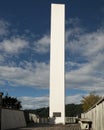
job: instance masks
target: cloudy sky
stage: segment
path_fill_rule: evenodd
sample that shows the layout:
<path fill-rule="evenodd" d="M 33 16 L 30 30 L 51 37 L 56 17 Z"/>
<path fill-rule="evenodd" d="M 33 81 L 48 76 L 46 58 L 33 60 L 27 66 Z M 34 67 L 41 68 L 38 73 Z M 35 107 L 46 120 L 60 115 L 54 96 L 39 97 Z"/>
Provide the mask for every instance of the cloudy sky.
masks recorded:
<path fill-rule="evenodd" d="M 47 107 L 49 103 L 49 88 L 50 50 L 50 11 L 51 3 L 62 3 L 66 5 L 66 16 L 65 20 L 66 36 L 66 54 L 65 58 L 66 60 L 65 64 L 66 70 L 65 78 L 66 82 L 66 103 L 80 103 L 81 98 L 86 95 L 92 92 L 103 95 L 104 91 L 104 0 L 30 0 L 1 0 L 0 3 L 0 91 L 4 92 L 5 95 L 7 91 L 10 96 L 14 96 L 23 102 L 22 103 L 23 109 L 34 109 L 42 107 Z"/>

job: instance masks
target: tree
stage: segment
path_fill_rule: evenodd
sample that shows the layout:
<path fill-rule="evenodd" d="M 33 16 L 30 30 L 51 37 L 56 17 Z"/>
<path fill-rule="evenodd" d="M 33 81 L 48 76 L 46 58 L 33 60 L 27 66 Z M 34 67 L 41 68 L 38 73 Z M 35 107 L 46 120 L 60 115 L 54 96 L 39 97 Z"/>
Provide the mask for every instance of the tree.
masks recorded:
<path fill-rule="evenodd" d="M 65 113 L 66 117 L 76 117 L 76 116 L 80 117 L 82 112 L 83 112 L 82 109 L 82 104 L 75 104 L 71 103 L 73 104 L 67 104 L 65 107 Z"/>
<path fill-rule="evenodd" d="M 95 93 L 91 93 L 87 96 L 82 98 L 84 99 L 81 100 L 83 111 L 85 112 L 86 111 L 99 101 L 102 97 L 98 95 L 93 94 Z"/>
<path fill-rule="evenodd" d="M 14 109 L 17 109 L 18 110 L 22 108 L 21 103 L 17 98 L 8 96 L 8 92 L 2 99 L 2 107 Z"/>

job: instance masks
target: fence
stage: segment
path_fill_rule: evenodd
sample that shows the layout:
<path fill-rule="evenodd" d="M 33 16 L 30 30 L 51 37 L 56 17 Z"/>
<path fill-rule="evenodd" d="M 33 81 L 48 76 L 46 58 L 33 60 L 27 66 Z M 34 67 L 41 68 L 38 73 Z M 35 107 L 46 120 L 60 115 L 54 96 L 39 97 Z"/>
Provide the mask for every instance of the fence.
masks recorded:
<path fill-rule="evenodd" d="M 65 117 L 65 123 L 73 123 L 71 124 L 76 123 L 77 123 L 77 119 L 79 118 L 76 117 Z"/>
<path fill-rule="evenodd" d="M 43 124 L 52 124 L 50 123 L 54 124 L 54 118 L 47 118 L 43 117 L 43 118 L 31 113 L 27 113 L 27 115 L 25 114 L 26 117 L 25 118 L 27 119 L 27 123 L 30 122 L 38 123 Z M 65 123 L 68 124 L 73 124 L 78 122 L 78 117 L 65 117 Z"/>
<path fill-rule="evenodd" d="M 104 121 L 103 123 L 104 119 L 104 98 L 102 98 L 99 102 L 94 105 L 88 112 L 84 113 L 81 114 L 81 118 L 86 118 L 92 121 L 92 128 L 95 130 L 104 130 Z"/>

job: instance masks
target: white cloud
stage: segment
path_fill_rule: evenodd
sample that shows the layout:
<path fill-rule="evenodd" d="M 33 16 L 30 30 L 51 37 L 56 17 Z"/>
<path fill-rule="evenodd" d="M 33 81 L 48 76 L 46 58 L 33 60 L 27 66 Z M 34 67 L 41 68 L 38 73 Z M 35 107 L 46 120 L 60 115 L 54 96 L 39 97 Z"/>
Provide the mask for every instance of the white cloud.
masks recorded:
<path fill-rule="evenodd" d="M 81 56 L 86 56 L 87 59 L 87 57 L 89 58 L 93 58 L 91 57 L 95 56 L 100 53 L 104 50 L 104 36 L 103 38 L 104 34 L 104 31 L 102 30 L 97 30 L 94 32 L 85 33 L 81 28 L 77 29 L 77 26 L 75 29 L 71 29 L 71 30 L 66 32 L 66 37 L 67 35 L 66 40 L 67 41 L 66 48 L 68 50 L 72 52 L 70 53 L 77 53 L 83 55 Z M 72 38 L 72 35 L 74 35 L 74 38 Z M 84 33 L 81 33 L 82 32 Z"/>
<path fill-rule="evenodd" d="M 96 91 L 102 91 L 102 88 L 104 92 L 104 86 L 103 88 L 104 84 L 103 86 L 104 82 L 103 77 L 101 77 L 95 76 L 98 74 L 93 72 L 95 72 L 89 65 L 85 65 L 87 66 L 84 66 L 81 68 L 77 70 L 73 70 L 69 72 L 66 73 L 66 86 L 72 88 L 76 88 L 82 90 L 91 91 L 95 90 Z"/>
<path fill-rule="evenodd" d="M 36 87 L 46 88 L 50 85 L 48 83 L 49 81 L 49 64 L 43 63 L 37 63 L 31 64 L 31 67 L 27 67 L 30 66 L 25 64 L 27 63 L 24 63 L 24 68 L 25 66 L 24 70 L 22 67 L 16 67 L 4 66 L 0 66 L 0 77 L 1 81 L 3 79 L 7 80 L 11 85 L 11 83 L 15 85 L 31 86 Z"/>
<path fill-rule="evenodd" d="M 17 98 L 21 101 L 23 108 L 24 109 L 36 109 L 46 107 L 50 106 L 49 105 L 49 97 L 47 96 L 44 96 L 40 97 L 21 97 Z"/>
<path fill-rule="evenodd" d="M 99 91 L 99 92 L 104 91 L 104 62 L 104 31 L 103 29 L 99 29 L 93 32 L 85 32 L 85 30 L 79 26 L 78 28 L 77 24 L 80 21 L 78 21 L 76 18 L 76 22 L 73 26 L 73 28 L 68 28 L 66 31 L 66 52 L 74 56 L 68 61 L 66 61 L 66 66 L 70 69 L 66 69 L 66 86 L 72 88 L 76 88 L 82 90 L 90 91 L 94 90 Z M 44 62 L 34 62 L 36 63 L 29 62 L 31 63 L 27 62 L 24 63 L 21 61 L 24 67 L 17 66 L 16 63 L 11 65 L 1 65 L 0 68 L 0 80 L 7 80 L 10 84 L 36 87 L 45 88 L 49 87 L 49 64 L 48 64 Z M 0 51 L 4 51 L 4 53 L 11 54 L 17 54 L 29 46 L 29 45 L 28 41 L 23 38 L 15 37 L 15 36 L 10 39 L 4 39 L 0 44 Z M 44 36 L 34 42 L 34 53 L 45 54 L 50 51 L 49 50 L 49 46 L 50 40 L 49 35 L 42 35 Z M 5 32 L 1 34 L 7 34 L 6 30 L 7 26 L 3 22 L 1 28 L 4 28 Z M 1 63 L 4 59 L 4 56 L 0 53 L 0 59 Z M 71 25 L 73 22 L 73 18 L 70 22 Z M 79 63 L 78 61 L 79 56 L 81 59 Z M 85 60 L 86 62 L 82 61 Z"/>
<path fill-rule="evenodd" d="M 22 50 L 28 46 L 28 41 L 25 40 L 20 38 L 14 38 L 10 39 L 7 39 L 9 40 L 5 39 L 0 43 L 0 50 L 10 54 L 16 54 L 20 52 Z"/>
<path fill-rule="evenodd" d="M 50 106 L 49 105 L 49 97 L 48 96 L 34 97 L 29 97 L 23 96 L 25 97 L 18 97 L 18 100 L 20 100 L 22 104 L 23 109 L 36 109 L 46 107 Z M 76 104 L 80 104 L 80 102 L 83 96 L 82 94 L 75 94 L 77 95 L 67 96 L 66 97 L 66 104 L 75 103 Z"/>
<path fill-rule="evenodd" d="M 9 23 L 3 20 L 0 20 L 0 36 L 5 36 L 9 33 L 8 29 L 9 25 Z"/>
<path fill-rule="evenodd" d="M 37 53 L 42 54 L 49 52 L 49 46 L 50 40 L 49 35 L 45 35 L 38 40 L 34 42 L 35 44 L 35 45 L 34 49 Z"/>
<path fill-rule="evenodd" d="M 79 35 L 75 29 L 70 29 L 70 31 L 67 31 L 67 37 L 66 42 L 67 40 L 66 50 L 68 54 L 68 52 L 71 54 L 75 57 L 76 57 L 76 60 L 74 64 L 73 62 L 75 61 L 69 62 L 67 62 L 67 66 L 71 66 L 71 69 L 68 70 L 66 74 L 66 83 L 67 87 L 75 88 L 84 90 L 88 91 L 92 91 L 94 90 L 98 92 L 104 91 L 104 68 L 103 70 L 104 62 L 104 56 L 103 58 L 104 52 L 104 30 L 100 29 L 99 29 L 94 32 L 85 32 L 81 30 L 83 29 L 79 29 Z M 77 60 L 80 56 L 82 63 L 77 61 Z M 75 36 L 73 38 L 72 36 L 75 32 Z M 86 61 L 88 62 L 84 62 L 84 60 Z M 74 70 L 73 68 L 74 65 Z"/>
<path fill-rule="evenodd" d="M 86 33 L 84 32 L 83 34 L 77 32 L 79 31 L 83 32 L 81 28 L 73 30 L 72 29 L 73 35 L 75 34 L 74 38 L 70 40 L 72 33 L 67 31 L 67 46 L 66 51 L 70 51 L 67 53 L 76 53 L 85 58 L 86 58 L 87 62 L 82 64 L 82 63 L 75 61 L 68 61 L 66 62 L 67 66 L 71 66 L 71 70 L 70 68 L 66 73 L 66 86 L 71 88 L 75 88 L 80 90 L 91 91 L 96 91 L 100 93 L 104 92 L 104 68 L 103 70 L 104 62 L 104 57 L 103 59 L 104 51 L 104 45 L 103 43 L 104 39 L 103 37 L 104 33 L 102 30 L 98 30 L 94 32 Z M 4 66 L 0 66 L 0 76 L 1 82 L 3 78 L 4 79 L 8 81 L 8 83 L 12 83 L 16 85 L 31 86 L 43 88 L 47 88 L 49 85 L 49 64 L 47 64 L 43 62 L 37 63 L 39 62 L 32 63 L 27 62 L 22 64 L 25 65 L 24 70 L 22 67 Z M 44 98 L 45 97 L 38 97 L 34 98 L 30 97 L 31 98 L 25 97 L 21 97 L 21 101 L 23 102 L 23 108 L 27 109 L 44 107 L 48 105 L 48 97 Z M 38 53 L 46 53 L 48 49 L 47 46 L 49 46 L 48 40 L 45 39 L 48 39 L 43 37 L 43 38 L 37 42 L 39 46 L 36 47 Z M 79 103 L 80 100 L 82 95 L 78 94 L 72 96 L 66 97 L 66 103 Z M 18 47 L 12 51 L 8 49 L 4 49 L 8 47 L 4 47 L 3 46 L 4 51 L 10 53 L 14 53 L 24 48 L 25 47 Z M 42 43 L 46 43 L 46 45 L 44 44 Z M 47 42 L 44 41 L 46 40 Z M 25 40 L 24 43 L 25 45 Z"/>
<path fill-rule="evenodd" d="M 83 96 L 82 94 L 75 94 L 77 95 L 66 96 L 66 104 L 72 104 L 70 103 L 79 104 L 81 103 L 81 100 Z"/>
<path fill-rule="evenodd" d="M 0 62 L 3 62 L 4 60 L 4 58 L 1 54 L 0 56 Z"/>
<path fill-rule="evenodd" d="M 67 20 L 66 21 L 66 25 L 70 25 L 75 27 L 79 25 L 80 24 L 80 20 L 77 16 L 76 18 L 71 18 Z"/>

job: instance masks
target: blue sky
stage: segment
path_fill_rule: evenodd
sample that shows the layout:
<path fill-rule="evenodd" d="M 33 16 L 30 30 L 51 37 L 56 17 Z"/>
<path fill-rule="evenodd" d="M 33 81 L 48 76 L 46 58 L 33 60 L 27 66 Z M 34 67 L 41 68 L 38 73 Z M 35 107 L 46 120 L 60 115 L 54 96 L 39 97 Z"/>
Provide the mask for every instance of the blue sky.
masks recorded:
<path fill-rule="evenodd" d="M 0 3 L 0 91 L 4 92 L 4 93 L 8 92 L 10 96 L 14 96 L 23 102 L 22 103 L 23 109 L 34 109 L 42 107 L 47 107 L 49 103 L 49 71 L 50 49 L 50 13 L 51 3 L 62 3 L 66 5 L 66 16 L 65 20 L 66 36 L 66 50 L 65 62 L 66 72 L 65 76 L 66 84 L 66 103 L 80 103 L 82 96 L 85 96 L 91 92 L 95 92 L 98 94 L 103 95 L 104 91 L 104 43 L 104 0 L 42 0 L 20 0 L 11 0 L 9 1 L 5 0 L 1 0 Z"/>

